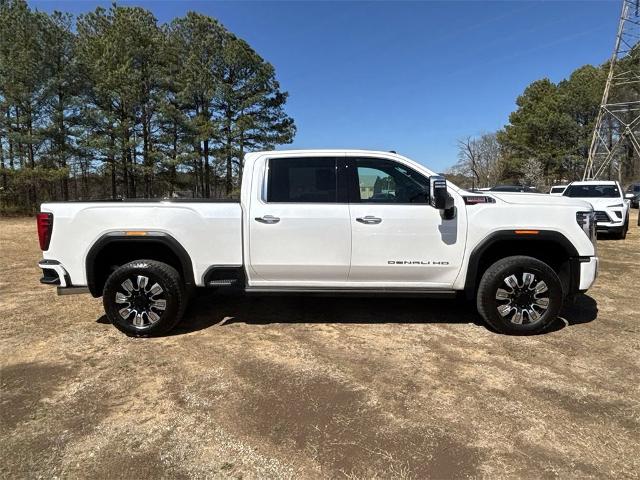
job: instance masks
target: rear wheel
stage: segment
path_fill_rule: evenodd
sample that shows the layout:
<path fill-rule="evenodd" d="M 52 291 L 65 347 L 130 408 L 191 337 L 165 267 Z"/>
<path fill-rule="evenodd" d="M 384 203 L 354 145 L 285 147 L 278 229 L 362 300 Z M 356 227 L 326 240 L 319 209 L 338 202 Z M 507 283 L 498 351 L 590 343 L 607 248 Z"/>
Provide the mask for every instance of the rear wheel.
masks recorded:
<path fill-rule="evenodd" d="M 181 317 L 185 306 L 184 291 L 179 273 L 172 267 L 164 263 L 152 260 L 138 260 L 126 264 L 115 270 L 107 280 L 103 292 L 103 303 L 107 316 L 114 326 L 128 334 L 136 336 L 152 336 L 166 333 L 177 324 Z"/>
<path fill-rule="evenodd" d="M 554 270 L 545 263 L 535 258 L 524 256 L 512 256 L 499 260 L 487 269 L 481 279 L 477 295 L 477 309 L 486 322 L 499 332 L 510 334 L 523 335 L 539 333 L 555 321 L 562 307 L 563 299 L 562 284 Z"/>

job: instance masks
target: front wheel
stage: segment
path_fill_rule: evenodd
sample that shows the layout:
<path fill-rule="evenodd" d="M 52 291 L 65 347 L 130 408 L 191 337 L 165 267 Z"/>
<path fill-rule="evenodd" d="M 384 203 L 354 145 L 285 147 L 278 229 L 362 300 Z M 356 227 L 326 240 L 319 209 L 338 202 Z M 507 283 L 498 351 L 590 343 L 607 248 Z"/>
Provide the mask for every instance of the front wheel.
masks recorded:
<path fill-rule="evenodd" d="M 561 310 L 563 301 L 563 291 L 561 282 L 554 270 L 545 263 L 535 258 L 524 256 L 512 256 L 497 261 L 485 271 L 480 282 L 477 294 L 477 308 L 484 320 L 497 331 L 508 334 L 523 335 L 539 333 L 554 322 Z"/>
<path fill-rule="evenodd" d="M 627 218 L 624 225 L 621 229 L 614 233 L 614 238 L 622 240 L 626 239 L 626 234 L 627 236 L 629 222 L 627 216 Z"/>
<path fill-rule="evenodd" d="M 117 268 L 107 279 L 103 292 L 103 303 L 107 316 L 113 325 L 129 335 L 138 336 L 152 336 L 166 333 L 177 324 L 184 310 L 185 300 L 182 283 L 179 273 L 172 267 L 164 263 L 152 260 L 136 260 Z"/>

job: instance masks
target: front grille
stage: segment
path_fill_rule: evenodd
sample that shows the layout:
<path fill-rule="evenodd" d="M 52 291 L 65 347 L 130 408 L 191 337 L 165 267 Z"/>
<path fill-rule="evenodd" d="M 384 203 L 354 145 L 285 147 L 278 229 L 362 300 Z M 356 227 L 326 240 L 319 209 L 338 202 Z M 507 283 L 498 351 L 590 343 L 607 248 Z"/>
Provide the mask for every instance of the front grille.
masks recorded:
<path fill-rule="evenodd" d="M 611 220 L 607 213 L 603 211 L 597 211 L 595 212 L 596 222 L 611 222 Z"/>

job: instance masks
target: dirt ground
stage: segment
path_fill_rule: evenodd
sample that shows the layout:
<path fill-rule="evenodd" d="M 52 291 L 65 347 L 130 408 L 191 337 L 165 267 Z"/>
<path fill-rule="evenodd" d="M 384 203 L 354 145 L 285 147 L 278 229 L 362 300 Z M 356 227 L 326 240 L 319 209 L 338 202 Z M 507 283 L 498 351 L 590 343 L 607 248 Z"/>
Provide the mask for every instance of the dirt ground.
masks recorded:
<path fill-rule="evenodd" d="M 640 228 L 633 226 L 626 241 L 600 240 L 601 270 L 595 287 L 562 314 L 565 319 L 546 334 L 532 337 L 510 337 L 489 332 L 465 302 L 412 299 L 346 299 L 290 297 L 200 297 L 193 303 L 179 329 L 171 336 L 153 339 L 128 338 L 106 322 L 100 300 L 86 295 L 56 297 L 54 289 L 39 284 L 39 253 L 34 219 L 0 219 L 0 478 L 403 478 L 639 478 L 640 462 Z"/>

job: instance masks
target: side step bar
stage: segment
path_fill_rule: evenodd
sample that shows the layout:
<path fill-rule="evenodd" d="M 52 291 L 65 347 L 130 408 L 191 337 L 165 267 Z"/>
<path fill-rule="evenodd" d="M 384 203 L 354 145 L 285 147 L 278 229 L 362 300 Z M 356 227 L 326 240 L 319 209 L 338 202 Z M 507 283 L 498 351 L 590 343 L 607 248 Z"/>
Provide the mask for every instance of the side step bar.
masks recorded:
<path fill-rule="evenodd" d="M 208 282 L 207 285 L 209 287 L 230 287 L 239 284 L 239 280 L 237 279 L 219 279 L 217 280 L 213 280 Z"/>
<path fill-rule="evenodd" d="M 247 287 L 244 291 L 248 294 L 257 294 L 261 295 L 268 294 L 282 295 L 295 294 L 305 294 L 335 296 L 377 296 L 381 295 L 388 296 L 413 297 L 438 298 L 453 298 L 457 296 L 458 292 L 454 290 L 443 290 L 412 288 L 342 288 L 338 289 L 334 288 L 316 287 Z"/>
<path fill-rule="evenodd" d="M 88 287 L 75 287 L 71 286 L 73 287 L 58 287 L 57 290 L 57 295 L 66 295 L 81 294 L 85 294 L 90 293 Z"/>

